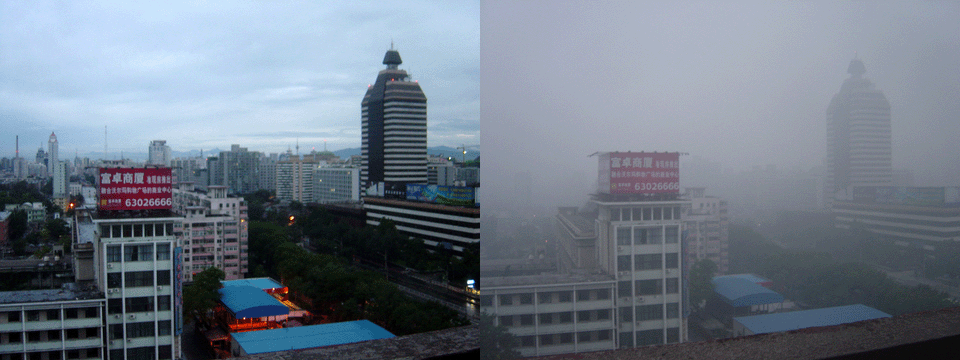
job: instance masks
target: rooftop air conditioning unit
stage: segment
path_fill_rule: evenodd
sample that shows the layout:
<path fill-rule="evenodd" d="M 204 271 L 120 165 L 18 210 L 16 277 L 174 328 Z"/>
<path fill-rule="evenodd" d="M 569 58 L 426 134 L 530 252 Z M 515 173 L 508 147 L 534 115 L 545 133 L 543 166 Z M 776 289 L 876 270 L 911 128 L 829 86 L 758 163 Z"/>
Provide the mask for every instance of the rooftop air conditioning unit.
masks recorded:
<path fill-rule="evenodd" d="M 132 339 L 127 339 L 127 341 L 126 339 L 127 343 L 131 343 L 132 341 Z"/>
<path fill-rule="evenodd" d="M 118 319 L 122 316 L 119 314 L 115 314 L 114 317 L 116 319 Z"/>
<path fill-rule="evenodd" d="M 109 263 L 108 262 L 107 267 L 108 269 L 112 269 L 113 268 L 113 264 Z"/>
<path fill-rule="evenodd" d="M 644 298 L 642 297 L 637 297 L 636 299 L 637 303 L 644 303 Z"/>
<path fill-rule="evenodd" d="M 129 317 L 129 319 L 134 320 L 132 319 L 136 319 L 136 315 L 134 314 L 130 314 Z"/>
<path fill-rule="evenodd" d="M 163 289 L 163 287 L 161 286 L 157 286 L 157 289 L 158 291 Z"/>

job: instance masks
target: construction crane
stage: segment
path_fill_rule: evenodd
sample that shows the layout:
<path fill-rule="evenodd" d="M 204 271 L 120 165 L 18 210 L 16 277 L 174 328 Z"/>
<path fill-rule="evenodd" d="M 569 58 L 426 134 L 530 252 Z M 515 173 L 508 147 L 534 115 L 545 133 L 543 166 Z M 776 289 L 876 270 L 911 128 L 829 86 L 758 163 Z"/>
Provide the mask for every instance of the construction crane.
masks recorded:
<path fill-rule="evenodd" d="M 479 148 L 479 145 L 463 145 L 459 147 L 457 147 L 458 150 L 462 150 L 462 163 L 460 164 L 465 164 L 465 156 L 467 152 L 468 149 L 472 149 Z"/>

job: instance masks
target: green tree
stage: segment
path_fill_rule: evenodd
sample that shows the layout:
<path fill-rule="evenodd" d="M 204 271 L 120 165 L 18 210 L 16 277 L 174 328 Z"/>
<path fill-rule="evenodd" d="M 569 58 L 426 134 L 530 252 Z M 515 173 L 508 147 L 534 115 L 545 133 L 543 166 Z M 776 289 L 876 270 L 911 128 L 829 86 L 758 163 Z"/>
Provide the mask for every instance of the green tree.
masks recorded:
<path fill-rule="evenodd" d="M 700 311 L 705 303 L 712 295 L 714 291 L 711 281 L 717 270 L 717 265 L 712 261 L 708 259 L 703 259 L 698 261 L 692 266 L 690 274 L 690 303 L 693 311 L 696 312 Z"/>
<path fill-rule="evenodd" d="M 13 240 L 17 240 L 23 237 L 26 232 L 28 228 L 28 217 L 27 213 L 23 210 L 15 210 L 10 216 L 8 234 L 9 238 Z"/>
<path fill-rule="evenodd" d="M 46 222 L 45 227 L 46 232 L 48 237 L 52 240 L 61 240 L 62 238 L 69 237 L 70 231 L 68 224 L 65 220 L 61 219 L 51 219 Z"/>
<path fill-rule="evenodd" d="M 183 311 L 185 317 L 196 317 L 207 321 L 207 312 L 214 307 L 219 299 L 219 294 L 217 290 L 221 287 L 221 282 L 225 277 L 224 272 L 218 268 L 212 267 L 204 270 L 194 276 L 194 282 L 183 290 L 183 303 L 184 307 Z"/>
<path fill-rule="evenodd" d="M 480 347 L 481 359 L 488 360 L 512 359 L 520 357 L 520 353 L 514 349 L 519 345 L 517 339 L 513 334 L 509 333 L 505 327 L 493 325 L 494 316 L 485 313 L 481 313 L 480 320 Z"/>

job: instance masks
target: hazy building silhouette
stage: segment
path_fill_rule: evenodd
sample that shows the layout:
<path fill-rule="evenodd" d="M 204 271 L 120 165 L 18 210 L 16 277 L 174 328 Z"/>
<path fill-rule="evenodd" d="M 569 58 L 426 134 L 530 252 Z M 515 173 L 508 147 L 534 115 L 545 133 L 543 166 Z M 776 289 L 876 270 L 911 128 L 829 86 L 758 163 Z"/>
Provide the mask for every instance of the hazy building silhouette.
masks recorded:
<path fill-rule="evenodd" d="M 386 52 L 383 62 L 388 67 L 379 72 L 376 82 L 369 87 L 362 101 L 362 136 L 360 181 L 363 188 L 378 182 L 416 183 L 427 184 L 427 100 L 418 83 L 410 80 L 406 71 L 397 68 L 402 62 L 398 51 L 391 49 Z"/>
<path fill-rule="evenodd" d="M 883 93 L 875 88 L 872 82 L 862 76 L 866 71 L 863 62 L 858 59 L 853 59 L 848 68 L 849 78 L 845 80 L 840 90 L 833 98 L 827 109 L 827 171 L 824 192 L 827 206 L 831 206 L 838 192 L 847 193 L 853 185 L 890 185 L 892 180 L 892 150 L 890 105 Z"/>
<path fill-rule="evenodd" d="M 48 141 L 48 145 L 47 162 L 46 162 L 48 174 L 54 174 L 55 165 L 58 161 L 58 142 L 55 134 L 52 132 L 50 136 Z"/>

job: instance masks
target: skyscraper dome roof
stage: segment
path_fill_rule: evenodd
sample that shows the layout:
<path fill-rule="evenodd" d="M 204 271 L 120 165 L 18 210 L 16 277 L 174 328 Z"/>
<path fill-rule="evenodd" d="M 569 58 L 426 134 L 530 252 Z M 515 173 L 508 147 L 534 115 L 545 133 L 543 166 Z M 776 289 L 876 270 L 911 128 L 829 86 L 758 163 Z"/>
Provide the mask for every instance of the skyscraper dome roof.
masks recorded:
<path fill-rule="evenodd" d="M 858 59 L 853 59 L 848 67 L 848 73 L 855 76 L 861 76 L 866 72 L 865 67 L 862 61 Z"/>
<path fill-rule="evenodd" d="M 398 51 L 393 49 L 391 49 L 386 52 L 383 62 L 383 64 L 390 66 L 395 66 L 403 63 Z"/>

